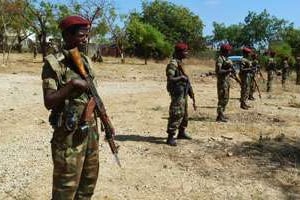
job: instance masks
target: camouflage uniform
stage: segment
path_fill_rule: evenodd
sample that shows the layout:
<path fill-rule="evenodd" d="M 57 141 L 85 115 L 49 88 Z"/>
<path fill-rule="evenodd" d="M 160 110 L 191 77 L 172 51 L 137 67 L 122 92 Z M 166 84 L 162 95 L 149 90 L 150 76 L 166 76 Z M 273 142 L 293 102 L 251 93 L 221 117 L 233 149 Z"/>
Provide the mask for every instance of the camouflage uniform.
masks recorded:
<path fill-rule="evenodd" d="M 231 60 L 224 56 L 219 56 L 216 61 L 215 71 L 217 76 L 217 87 L 218 101 L 218 105 L 217 110 L 218 118 L 224 118 L 224 114 L 225 108 L 228 103 L 229 99 L 230 83 L 229 78 L 230 80 L 230 73 L 221 73 L 222 68 L 223 69 L 228 70 L 233 64 Z"/>
<path fill-rule="evenodd" d="M 256 87 L 255 83 L 253 79 L 255 78 L 256 74 L 258 71 L 259 64 L 257 59 L 253 59 L 255 60 L 252 60 L 252 67 L 253 71 L 254 72 L 250 73 L 251 78 L 250 87 L 249 95 L 249 99 L 252 99 L 253 101 L 254 97 L 254 93 L 256 89 Z"/>
<path fill-rule="evenodd" d="M 246 58 L 243 57 L 241 61 L 241 66 L 239 76 L 240 76 L 241 84 L 241 99 L 240 97 L 241 104 L 245 104 L 249 97 L 251 84 L 253 76 L 253 72 L 248 70 L 250 69 L 248 68 L 252 68 L 252 64 L 251 61 Z"/>
<path fill-rule="evenodd" d="M 283 62 L 282 75 L 282 87 L 285 88 L 285 84 L 287 79 L 288 79 L 289 71 L 289 67 L 288 60 L 284 60 Z"/>
<path fill-rule="evenodd" d="M 52 196 L 53 200 L 90 199 L 93 193 L 97 181 L 99 165 L 99 148 L 98 150 L 99 137 L 97 124 L 95 118 L 88 122 L 88 128 L 83 130 L 80 124 L 81 115 L 89 98 L 86 93 L 79 94 L 75 91 L 67 101 L 56 110 L 51 110 L 49 121 L 54 130 L 53 137 L 51 141 L 52 156 L 54 168 L 53 173 L 53 183 Z M 81 79 L 70 60 L 68 51 L 63 50 L 63 52 L 55 55 L 51 54 L 47 57 L 42 71 L 43 89 L 49 89 L 58 90 L 66 85 L 71 79 Z M 94 77 L 89 60 L 86 56 L 82 55 L 84 64 L 91 76 Z"/>
<path fill-rule="evenodd" d="M 274 77 L 274 76 L 276 73 L 276 62 L 274 58 L 270 57 L 268 60 L 267 67 L 267 92 L 271 92 L 272 88 L 272 84 Z"/>
<path fill-rule="evenodd" d="M 300 57 L 298 57 L 297 56 L 295 65 L 296 75 L 296 84 L 299 85 L 300 85 Z"/>
<path fill-rule="evenodd" d="M 174 136 L 175 135 L 177 130 L 179 129 L 179 131 L 184 131 L 188 124 L 188 113 L 187 94 L 186 90 L 187 84 L 185 81 L 179 81 L 175 83 L 173 82 L 168 81 L 167 84 L 167 89 L 171 98 L 171 102 L 169 108 L 169 116 L 167 128 L 167 133 Z M 182 62 L 176 59 L 172 59 L 168 65 L 167 64 L 166 73 L 167 76 L 178 77 L 183 75 L 181 71 L 178 68 L 179 63 L 181 66 Z"/>

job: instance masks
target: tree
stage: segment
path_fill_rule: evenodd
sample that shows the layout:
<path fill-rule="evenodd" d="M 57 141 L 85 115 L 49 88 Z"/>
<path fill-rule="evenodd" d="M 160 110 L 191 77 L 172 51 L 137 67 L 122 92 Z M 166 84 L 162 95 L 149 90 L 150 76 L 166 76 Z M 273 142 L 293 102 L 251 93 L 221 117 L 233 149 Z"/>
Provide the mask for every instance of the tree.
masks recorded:
<path fill-rule="evenodd" d="M 0 6 L 0 21 L 1 27 L 0 31 L 1 39 L 1 44 L 3 55 L 3 64 L 6 64 L 8 61 L 10 52 L 15 45 L 15 44 L 17 40 L 18 45 L 17 46 L 19 51 L 21 52 L 21 42 L 27 38 L 30 35 L 27 30 L 25 24 L 24 26 L 24 21 L 21 15 L 23 11 L 24 3 L 24 1 L 20 0 L 2 0 Z M 7 57 L 6 55 L 7 52 Z"/>
<path fill-rule="evenodd" d="M 204 41 L 202 36 L 203 24 L 198 15 L 196 15 L 186 8 L 181 6 L 176 5 L 167 1 L 155 0 L 151 2 L 144 1 L 142 4 L 142 14 L 140 14 L 140 20 L 151 25 L 165 35 L 166 39 L 169 43 L 174 44 L 180 41 L 186 42 L 190 45 L 193 50 L 198 51 L 204 48 Z"/>
<path fill-rule="evenodd" d="M 286 31 L 292 27 L 292 24 L 287 21 L 283 19 L 279 19 L 274 16 L 272 16 L 265 10 L 258 14 L 254 12 L 249 11 L 248 15 L 244 19 L 244 23 L 234 24 L 227 27 L 222 23 L 218 23 L 214 22 L 213 24 L 214 28 L 213 33 L 214 42 L 220 43 L 224 42 L 228 42 L 236 47 L 240 47 L 245 46 L 261 48 L 267 48 L 270 42 L 275 41 L 282 40 L 283 35 Z"/>
<path fill-rule="evenodd" d="M 47 38 L 50 34 L 51 27 L 50 22 L 54 22 L 57 21 L 57 16 L 53 15 L 55 14 L 55 9 L 57 9 L 57 5 L 44 1 L 37 1 L 39 0 L 32 1 L 26 0 L 28 1 L 25 1 L 24 11 L 22 15 L 25 20 L 27 26 L 30 27 L 31 31 L 35 33 L 39 42 L 40 45 L 43 58 L 47 55 L 47 49 L 48 45 L 47 42 Z"/>
<path fill-rule="evenodd" d="M 273 41 L 272 43 L 271 41 L 269 48 L 274 51 L 276 52 L 276 62 L 278 63 L 282 63 L 284 58 L 287 57 L 289 58 L 289 61 L 291 65 L 293 65 L 295 61 L 292 55 L 292 48 L 287 42 L 281 41 Z"/>
<path fill-rule="evenodd" d="M 272 41 L 282 40 L 282 33 L 288 28 L 293 25 L 288 23 L 288 21 L 270 15 L 267 11 L 268 10 L 265 10 L 258 14 L 254 12 L 249 12 L 247 16 L 246 16 L 244 20 L 245 24 L 243 29 L 244 41 L 245 45 L 250 46 L 258 45 L 258 46 L 262 47 L 266 47 Z"/>
<path fill-rule="evenodd" d="M 147 59 L 152 55 L 155 53 L 163 57 L 171 55 L 172 47 L 165 39 L 165 36 L 161 33 L 155 28 L 149 24 L 144 23 L 140 21 L 136 18 L 132 18 L 127 27 L 128 39 L 130 44 L 136 49 L 137 49 L 142 52 L 145 60 L 145 64 L 147 64 Z"/>
<path fill-rule="evenodd" d="M 109 11 L 108 15 L 104 14 L 106 24 L 112 36 L 112 39 L 116 45 L 118 51 L 121 57 L 121 63 L 125 63 L 124 50 L 124 46 L 126 42 L 125 40 L 126 34 L 126 30 L 125 32 L 126 26 L 122 26 L 124 27 L 122 29 L 117 23 L 117 19 L 118 15 L 117 15 L 114 7 L 112 7 Z M 122 16 L 121 14 L 120 18 L 122 22 L 123 21 L 126 19 L 126 16 Z"/>
<path fill-rule="evenodd" d="M 236 25 L 234 24 L 227 27 L 226 27 L 224 23 L 222 23 L 218 24 L 217 22 L 213 22 L 213 26 L 214 28 L 213 32 L 214 36 L 213 37 L 213 41 L 216 43 L 228 43 L 232 45 L 233 47 L 237 48 L 243 45 L 243 40 L 242 35 L 243 25 L 241 24 Z"/>
<path fill-rule="evenodd" d="M 300 29 L 295 29 L 291 27 L 283 34 L 283 40 L 285 41 L 291 46 L 292 50 L 294 56 L 300 56 Z"/>

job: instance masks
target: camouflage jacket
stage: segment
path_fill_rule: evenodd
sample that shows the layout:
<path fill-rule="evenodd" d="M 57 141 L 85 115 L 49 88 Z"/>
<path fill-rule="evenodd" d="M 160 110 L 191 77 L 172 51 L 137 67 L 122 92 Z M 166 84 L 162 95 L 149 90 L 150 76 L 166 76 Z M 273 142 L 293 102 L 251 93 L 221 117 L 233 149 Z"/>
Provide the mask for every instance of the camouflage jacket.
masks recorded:
<path fill-rule="evenodd" d="M 219 56 L 216 61 L 215 67 L 215 71 L 218 78 L 229 79 L 230 73 L 222 73 L 222 70 L 226 70 L 230 69 L 233 65 L 232 61 L 226 57 L 224 56 Z"/>
<path fill-rule="evenodd" d="M 76 68 L 71 60 L 69 56 L 69 51 L 64 50 L 56 54 L 51 54 L 45 57 L 45 62 L 43 66 L 42 73 L 42 84 L 43 90 L 50 89 L 54 90 L 58 90 L 66 85 L 70 80 L 75 79 L 81 79 L 80 75 L 77 73 Z M 56 121 L 58 116 L 63 116 L 64 119 L 68 114 L 68 113 L 72 113 L 77 121 L 80 119 L 86 104 L 89 100 L 89 97 L 87 93 L 79 93 L 75 91 L 71 94 L 69 99 L 65 100 L 65 102 L 57 108 L 52 110 L 49 119 L 51 125 L 52 121 Z M 90 59 L 86 56 L 82 55 L 84 65 L 92 78 L 95 82 L 95 76 L 91 67 L 91 63 Z"/>
<path fill-rule="evenodd" d="M 276 62 L 274 58 L 270 57 L 268 60 L 267 64 L 267 68 L 265 68 L 269 71 L 271 70 L 275 71 L 276 69 Z"/>
<path fill-rule="evenodd" d="M 185 90 L 187 86 L 187 84 L 185 81 L 181 81 L 173 82 L 168 79 L 167 80 L 167 90 L 171 96 L 178 96 L 185 95 Z M 178 77 L 183 75 L 183 73 L 179 70 L 178 65 L 183 63 L 180 61 L 176 59 L 172 59 L 166 68 L 166 76 L 169 77 Z"/>

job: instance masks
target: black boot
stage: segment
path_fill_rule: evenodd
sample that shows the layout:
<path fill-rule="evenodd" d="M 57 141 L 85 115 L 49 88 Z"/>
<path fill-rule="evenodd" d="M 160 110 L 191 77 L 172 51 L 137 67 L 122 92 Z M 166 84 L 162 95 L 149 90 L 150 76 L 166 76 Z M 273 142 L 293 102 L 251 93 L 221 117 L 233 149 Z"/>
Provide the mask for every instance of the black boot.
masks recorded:
<path fill-rule="evenodd" d="M 227 122 L 227 119 L 223 114 L 219 113 L 216 119 L 216 122 Z"/>
<path fill-rule="evenodd" d="M 252 96 L 249 96 L 248 100 L 250 100 L 254 101 L 256 99 Z"/>
<path fill-rule="evenodd" d="M 245 109 L 243 110 L 248 110 L 250 108 L 246 103 L 242 102 L 241 103 L 240 108 Z"/>
<path fill-rule="evenodd" d="M 188 140 L 192 139 L 185 131 L 185 129 L 180 129 L 178 134 L 177 139 L 188 139 Z"/>
<path fill-rule="evenodd" d="M 177 146 L 177 144 L 173 134 L 169 134 L 167 140 L 167 142 L 166 143 L 171 146 Z"/>

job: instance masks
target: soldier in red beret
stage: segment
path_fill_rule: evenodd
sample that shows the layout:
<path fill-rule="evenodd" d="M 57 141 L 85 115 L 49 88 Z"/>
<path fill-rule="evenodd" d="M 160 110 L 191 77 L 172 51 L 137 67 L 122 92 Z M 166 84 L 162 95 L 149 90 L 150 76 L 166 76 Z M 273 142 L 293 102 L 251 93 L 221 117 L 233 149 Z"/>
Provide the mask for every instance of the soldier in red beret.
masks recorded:
<path fill-rule="evenodd" d="M 245 47 L 242 49 L 243 57 L 241 61 L 240 71 L 239 74 L 241 82 L 241 89 L 240 106 L 241 108 L 246 110 L 250 108 L 250 106 L 246 104 L 247 101 L 249 97 L 251 83 L 252 79 L 252 75 L 253 71 L 252 64 L 250 60 L 250 55 L 252 51 L 250 48 Z"/>
<path fill-rule="evenodd" d="M 193 100 L 193 105 L 195 110 L 196 108 L 194 94 L 188 77 L 185 72 L 183 68 L 183 59 L 187 58 L 188 50 L 188 45 L 184 43 L 179 43 L 175 45 L 175 50 L 173 58 L 167 66 L 166 70 L 167 82 L 167 90 L 171 98 L 171 101 L 169 109 L 169 116 L 167 128 L 168 137 L 167 140 L 167 144 L 171 146 L 175 146 L 177 145 L 176 141 L 174 137 L 178 129 L 177 139 L 191 139 L 191 137 L 186 133 L 186 129 L 188 124 L 188 109 L 187 98 L 188 94 Z"/>
<path fill-rule="evenodd" d="M 88 86 L 86 81 L 82 79 L 74 62 L 71 56 L 70 50 L 74 48 L 82 49 L 86 45 L 90 26 L 90 22 L 81 16 L 68 16 L 62 20 L 59 26 L 62 32 L 63 39 L 65 43 L 63 49 L 59 53 L 51 54 L 46 57 L 42 72 L 44 103 L 45 107 L 51 111 L 49 121 L 53 128 L 53 137 L 51 141 L 52 157 L 54 169 L 53 174 L 52 200 L 59 200 L 64 199 L 68 200 L 79 199 L 90 199 L 93 194 L 98 177 L 99 161 L 98 155 L 99 153 L 99 136 L 97 124 L 95 117 L 91 117 L 83 127 L 82 122 L 82 118 L 87 104 L 90 100 L 88 92 Z M 81 52 L 81 58 L 88 73 L 95 81 L 95 77 L 91 67 L 91 60 Z"/>
<path fill-rule="evenodd" d="M 216 121 L 219 122 L 226 122 L 229 120 L 228 119 L 224 114 L 226 107 L 229 101 L 230 89 L 230 81 L 229 81 L 231 73 L 233 72 L 233 65 L 232 61 L 228 58 L 230 52 L 232 48 L 231 45 L 227 44 L 223 44 L 220 48 L 220 54 L 217 59 L 216 62 L 215 69 L 217 80 L 217 91 L 218 97 L 217 112 L 217 116 Z"/>

